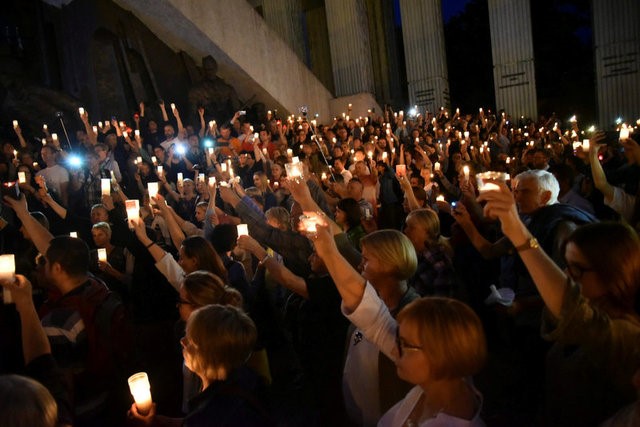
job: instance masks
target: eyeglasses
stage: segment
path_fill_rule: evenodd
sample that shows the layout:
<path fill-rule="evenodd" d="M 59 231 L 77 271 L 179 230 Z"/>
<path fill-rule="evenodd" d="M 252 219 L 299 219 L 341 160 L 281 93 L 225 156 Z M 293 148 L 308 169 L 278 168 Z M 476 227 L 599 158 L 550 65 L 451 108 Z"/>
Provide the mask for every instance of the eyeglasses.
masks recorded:
<path fill-rule="evenodd" d="M 594 271 L 594 269 L 586 267 L 581 266 L 573 263 L 567 263 L 567 264 L 566 268 L 568 273 L 571 277 L 572 279 L 577 280 L 581 279 L 584 274 L 585 273 Z"/>
<path fill-rule="evenodd" d="M 424 349 L 420 346 L 418 346 L 409 344 L 402 339 L 399 334 L 399 327 L 396 331 L 396 344 L 400 358 L 403 357 L 404 352 L 407 351 L 421 351 Z"/>

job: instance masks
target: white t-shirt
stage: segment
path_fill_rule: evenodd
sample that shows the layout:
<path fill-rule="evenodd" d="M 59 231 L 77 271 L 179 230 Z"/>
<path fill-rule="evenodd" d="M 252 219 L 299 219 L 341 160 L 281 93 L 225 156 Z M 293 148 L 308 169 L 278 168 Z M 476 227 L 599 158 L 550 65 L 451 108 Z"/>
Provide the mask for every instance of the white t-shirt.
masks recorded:
<path fill-rule="evenodd" d="M 56 165 L 43 169 L 37 172 L 36 176 L 42 176 L 45 180 L 48 188 L 54 190 L 58 196 L 61 196 L 61 185 L 69 182 L 69 172 L 63 167 L 57 164 Z"/>

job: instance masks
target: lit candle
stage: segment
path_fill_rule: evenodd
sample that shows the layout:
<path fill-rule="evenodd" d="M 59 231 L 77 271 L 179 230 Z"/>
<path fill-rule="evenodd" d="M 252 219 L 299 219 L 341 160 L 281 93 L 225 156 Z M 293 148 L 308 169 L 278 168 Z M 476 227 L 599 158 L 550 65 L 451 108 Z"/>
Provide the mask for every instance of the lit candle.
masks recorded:
<path fill-rule="evenodd" d="M 0 280 L 14 280 L 15 276 L 15 258 L 14 254 L 6 254 L 4 255 L 0 255 Z M 3 300 L 4 304 L 9 304 L 13 302 L 11 291 L 5 287 L 3 287 Z"/>
<path fill-rule="evenodd" d="M 176 107 L 175 103 L 171 103 L 170 106 L 171 106 L 171 110 L 174 111 Z"/>
<path fill-rule="evenodd" d="M 78 238 L 78 236 L 77 232 L 70 232 L 70 237 L 73 238 Z"/>
<path fill-rule="evenodd" d="M 134 129 L 134 133 L 135 137 L 140 137 L 140 132 L 137 128 L 135 131 Z"/>
<path fill-rule="evenodd" d="M 157 164 L 157 160 L 156 156 L 151 156 L 152 163 L 155 165 Z"/>
<path fill-rule="evenodd" d="M 582 146 L 583 150 L 588 151 L 590 148 L 590 140 L 588 139 L 584 139 L 582 143 Z"/>
<path fill-rule="evenodd" d="M 111 192 L 111 179 L 107 178 L 101 178 L 101 194 L 104 196 L 109 196 Z"/>
<path fill-rule="evenodd" d="M 388 155 L 386 151 L 382 153 L 382 159 L 385 160 L 387 159 Z"/>
<path fill-rule="evenodd" d="M 138 164 L 142 163 L 143 160 L 141 156 L 138 156 L 136 159 Z"/>
<path fill-rule="evenodd" d="M 237 235 L 240 236 L 249 235 L 248 230 L 248 225 L 246 224 L 238 224 L 237 227 Z"/>
<path fill-rule="evenodd" d="M 183 174 L 182 172 L 178 172 L 177 175 L 177 181 L 179 185 L 182 185 L 183 183 Z"/>
<path fill-rule="evenodd" d="M 482 193 L 489 191 L 500 191 L 500 187 L 496 184 L 489 182 L 485 183 L 483 183 L 483 185 L 479 187 L 479 192 Z"/>
<path fill-rule="evenodd" d="M 208 152 L 210 156 L 214 154 L 214 149 L 213 147 L 209 147 L 208 150 Z"/>
<path fill-rule="evenodd" d="M 327 175 L 326 172 L 322 172 L 321 176 L 321 180 L 323 180 L 323 181 L 327 179 Z"/>
<path fill-rule="evenodd" d="M 26 183 L 26 176 L 25 172 L 21 171 L 19 172 L 18 173 L 18 181 L 21 185 L 22 184 Z"/>
<path fill-rule="evenodd" d="M 445 197 L 443 195 L 439 195 L 436 197 L 436 201 L 440 202 L 444 202 L 445 201 Z"/>
<path fill-rule="evenodd" d="M 211 120 L 210 122 L 209 120 L 209 127 L 212 128 L 213 128 L 214 124 L 215 126 L 215 121 Z"/>
<path fill-rule="evenodd" d="M 140 207 L 139 206 L 139 201 L 136 199 L 130 199 L 125 201 L 125 204 L 129 226 L 134 229 L 136 223 L 140 220 L 139 211 Z"/>
<path fill-rule="evenodd" d="M 126 125 L 124 121 L 120 121 L 119 123 L 119 127 L 122 128 L 124 128 Z"/>
<path fill-rule="evenodd" d="M 208 180 L 209 186 L 215 186 L 216 182 L 216 178 L 214 176 L 210 176 Z"/>
<path fill-rule="evenodd" d="M 440 162 L 435 162 L 434 167 L 434 171 L 439 171 L 441 167 L 441 166 Z"/>
<path fill-rule="evenodd" d="M 98 127 L 101 128 L 103 127 L 103 122 L 101 121 L 98 122 Z"/>
<path fill-rule="evenodd" d="M 268 152 L 267 148 L 264 148 L 262 149 L 263 155 L 267 156 Z"/>
<path fill-rule="evenodd" d="M 372 159 L 373 157 L 373 153 L 372 151 L 368 151 L 368 153 L 367 154 L 369 159 Z"/>
<path fill-rule="evenodd" d="M 402 177 L 403 176 L 406 174 L 406 165 L 404 164 L 399 164 L 397 165 L 396 166 L 396 173 L 397 175 Z"/>
<path fill-rule="evenodd" d="M 205 174 L 203 173 L 199 173 L 198 178 L 199 181 L 203 183 L 205 182 Z"/>
<path fill-rule="evenodd" d="M 293 157 L 292 158 L 292 162 L 290 163 L 295 164 L 299 163 L 299 157 L 297 156 Z"/>
<path fill-rule="evenodd" d="M 13 120 L 13 126 L 15 130 L 19 125 L 18 120 Z"/>
<path fill-rule="evenodd" d="M 92 125 L 92 129 L 94 133 L 97 133 L 98 131 L 98 127 L 94 125 L 93 127 Z"/>
<path fill-rule="evenodd" d="M 470 169 L 469 168 L 466 164 L 463 168 L 464 179 L 467 181 L 469 180 Z"/>
<path fill-rule="evenodd" d="M 161 165 L 157 166 L 157 173 L 158 175 L 162 175 L 163 173 L 163 167 L 164 166 Z"/>
<path fill-rule="evenodd" d="M 234 172 L 232 166 L 231 159 L 227 160 L 228 167 L 227 168 L 228 171 L 231 179 L 235 178 L 234 177 Z"/>
<path fill-rule="evenodd" d="M 222 173 L 223 172 L 227 172 L 227 165 L 226 163 L 222 163 L 220 164 L 221 168 Z"/>
<path fill-rule="evenodd" d="M 630 135 L 629 129 L 626 124 L 623 124 L 620 129 L 619 135 L 619 139 L 621 140 L 625 140 L 629 138 L 629 133 Z"/>
<path fill-rule="evenodd" d="M 127 131 L 123 131 L 123 136 L 125 139 L 129 138 L 129 135 Z"/>
<path fill-rule="evenodd" d="M 465 131 L 464 134 L 464 138 L 467 139 L 469 138 L 469 131 Z"/>
<path fill-rule="evenodd" d="M 150 385 L 147 373 L 143 372 L 135 374 L 128 378 L 129 387 L 139 413 L 143 415 L 147 415 L 152 407 L 152 398 L 150 390 Z"/>
<path fill-rule="evenodd" d="M 79 107 L 78 111 L 80 116 L 83 116 L 85 113 L 85 109 L 83 107 Z"/>
<path fill-rule="evenodd" d="M 147 185 L 148 189 L 149 199 L 152 201 L 157 195 L 159 190 L 159 186 L 158 182 L 149 182 Z"/>
<path fill-rule="evenodd" d="M 51 136 L 52 140 L 54 143 L 58 141 L 58 137 L 57 133 L 52 133 Z"/>
<path fill-rule="evenodd" d="M 97 250 L 98 260 L 101 262 L 107 262 L 107 252 L 105 248 L 98 248 Z"/>
<path fill-rule="evenodd" d="M 47 124 L 43 124 L 43 130 L 46 131 L 48 130 L 48 126 Z"/>
<path fill-rule="evenodd" d="M 293 153 L 292 149 L 287 149 L 287 155 L 290 159 L 293 155 Z"/>

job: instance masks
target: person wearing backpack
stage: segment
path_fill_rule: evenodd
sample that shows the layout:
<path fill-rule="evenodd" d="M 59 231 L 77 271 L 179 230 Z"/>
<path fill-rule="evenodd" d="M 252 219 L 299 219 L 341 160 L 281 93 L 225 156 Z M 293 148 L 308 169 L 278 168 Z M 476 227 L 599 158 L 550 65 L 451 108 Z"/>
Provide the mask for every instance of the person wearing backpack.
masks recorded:
<path fill-rule="evenodd" d="M 90 258 L 89 249 L 84 241 L 67 236 L 54 237 L 29 214 L 26 202 L 23 196 L 20 200 L 5 200 L 25 226 L 29 229 L 34 244 L 45 259 L 44 278 L 50 295 L 39 311 L 41 323 L 50 342 L 53 355 L 68 381 L 72 384 L 76 426 L 86 426 L 114 425 L 114 420 L 109 417 L 119 412 L 113 410 L 114 399 L 127 393 L 125 376 L 130 350 L 131 325 L 121 302 L 104 284 L 89 273 Z M 119 385 L 123 391 L 115 389 Z"/>

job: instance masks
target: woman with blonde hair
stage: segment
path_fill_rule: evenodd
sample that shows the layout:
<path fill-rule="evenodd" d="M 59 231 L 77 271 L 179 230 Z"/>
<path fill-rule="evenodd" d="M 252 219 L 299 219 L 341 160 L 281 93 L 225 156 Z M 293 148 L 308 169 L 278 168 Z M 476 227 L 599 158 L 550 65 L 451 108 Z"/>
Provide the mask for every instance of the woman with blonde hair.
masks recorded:
<path fill-rule="evenodd" d="M 440 234 L 440 222 L 436 213 L 430 209 L 418 209 L 410 212 L 405 221 L 404 233 L 412 243 L 418 257 L 418 266 L 416 272 L 408 283 L 422 296 L 444 296 L 451 297 L 455 289 L 455 275 L 452 262 L 453 252 L 447 239 Z"/>
<path fill-rule="evenodd" d="M 398 377 L 415 386 L 377 422 L 378 426 L 402 426 L 455 425 L 479 427 L 485 425 L 480 418 L 482 398 L 469 379 L 481 369 L 486 358 L 486 344 L 481 322 L 475 313 L 465 304 L 449 298 L 419 298 L 403 307 L 394 319 L 388 303 L 388 296 L 374 282 L 375 277 L 368 274 L 360 275 L 339 253 L 331 236 L 327 231 L 328 222 L 325 217 L 314 212 L 304 212 L 317 222 L 317 232 L 311 235 L 317 252 L 321 255 L 341 295 L 343 313 L 361 332 L 374 345 L 396 364 Z M 399 278 L 404 270 L 405 277 L 411 277 L 413 271 L 400 264 L 405 255 L 390 257 L 381 241 L 376 238 L 376 254 L 384 256 L 386 274 Z M 408 243 L 402 247 L 413 256 L 415 270 L 415 250 L 407 238 L 400 234 Z M 363 259 L 369 243 L 363 242 Z M 388 234 L 392 230 L 382 230 Z"/>

